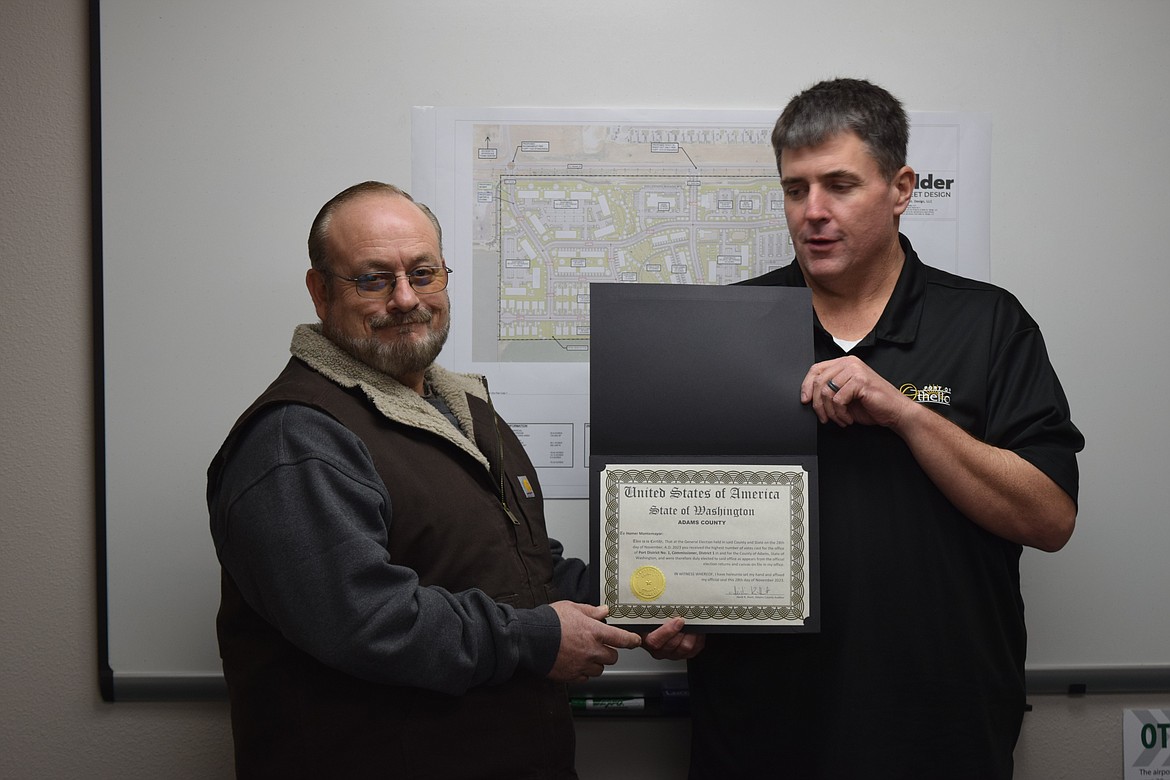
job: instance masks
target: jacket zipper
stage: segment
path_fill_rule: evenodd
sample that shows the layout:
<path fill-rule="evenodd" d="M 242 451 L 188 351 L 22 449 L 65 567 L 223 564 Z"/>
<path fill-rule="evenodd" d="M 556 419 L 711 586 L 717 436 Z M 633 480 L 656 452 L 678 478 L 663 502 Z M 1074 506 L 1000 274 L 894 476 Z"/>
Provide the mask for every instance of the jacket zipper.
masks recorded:
<path fill-rule="evenodd" d="M 499 428 L 499 417 L 495 412 L 486 377 L 482 376 L 480 378 L 483 385 L 492 416 L 497 449 L 497 461 L 499 465 L 498 486 L 498 498 L 507 516 L 515 526 L 520 526 L 519 521 L 509 507 L 506 498 L 506 492 L 504 466 L 504 456 L 502 440 Z"/>
<path fill-rule="evenodd" d="M 537 604 L 547 603 L 546 599 L 541 596 L 530 569 L 523 548 L 528 545 L 521 541 L 520 522 L 508 505 L 506 498 L 505 472 L 503 440 L 500 431 L 500 417 L 496 414 L 485 375 L 480 377 L 483 386 L 491 414 L 496 441 L 499 476 L 498 480 L 499 500 L 507 516 L 512 522 L 516 539 L 515 554 L 522 569 L 530 598 Z M 527 526 L 528 544 L 534 543 L 532 528 Z"/>

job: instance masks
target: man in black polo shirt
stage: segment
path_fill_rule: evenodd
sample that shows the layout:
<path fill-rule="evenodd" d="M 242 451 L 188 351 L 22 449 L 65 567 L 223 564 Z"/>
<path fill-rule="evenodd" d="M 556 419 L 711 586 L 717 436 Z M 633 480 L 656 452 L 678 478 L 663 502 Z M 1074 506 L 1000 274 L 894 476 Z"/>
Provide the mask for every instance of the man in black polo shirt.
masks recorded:
<path fill-rule="evenodd" d="M 909 125 L 900 103 L 886 91 L 865 81 L 837 80 L 817 84 L 790 101 L 772 133 L 797 262 L 747 283 L 807 287 L 812 290 L 816 361 L 802 383 L 801 398 L 819 418 L 822 632 L 808 635 L 713 635 L 689 667 L 694 725 L 691 778 L 725 777 L 1008 778 L 1024 710 L 1025 624 L 1018 565 L 1023 545 L 1055 552 L 1067 542 L 1075 525 L 1078 474 L 1075 455 L 1083 446 L 1036 324 L 1009 292 L 925 266 L 898 227 L 915 187 L 915 172 L 905 164 Z"/>

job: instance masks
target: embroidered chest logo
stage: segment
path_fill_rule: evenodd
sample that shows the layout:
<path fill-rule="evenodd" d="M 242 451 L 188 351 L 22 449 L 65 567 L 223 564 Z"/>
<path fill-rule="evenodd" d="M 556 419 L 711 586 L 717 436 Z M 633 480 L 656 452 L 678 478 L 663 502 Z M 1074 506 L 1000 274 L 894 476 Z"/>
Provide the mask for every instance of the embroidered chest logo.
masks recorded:
<path fill-rule="evenodd" d="M 517 480 L 526 498 L 535 498 L 535 493 L 527 476 L 523 475 L 518 475 Z"/>
<path fill-rule="evenodd" d="M 919 403 L 929 403 L 949 406 L 951 402 L 951 387 L 935 384 L 927 385 L 920 389 L 912 383 L 905 383 L 900 388 L 900 392 Z"/>

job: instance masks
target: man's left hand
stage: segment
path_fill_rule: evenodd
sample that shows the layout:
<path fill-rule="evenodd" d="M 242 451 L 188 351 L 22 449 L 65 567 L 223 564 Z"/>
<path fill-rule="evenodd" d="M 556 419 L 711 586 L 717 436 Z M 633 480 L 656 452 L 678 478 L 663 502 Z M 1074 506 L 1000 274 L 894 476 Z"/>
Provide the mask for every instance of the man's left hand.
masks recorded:
<path fill-rule="evenodd" d="M 815 364 L 810 368 L 801 385 L 801 402 L 811 405 L 821 423 L 831 421 L 843 427 L 856 423 L 896 428 L 906 410 L 914 406 L 914 402 L 904 395 L 857 357 L 848 356 Z"/>

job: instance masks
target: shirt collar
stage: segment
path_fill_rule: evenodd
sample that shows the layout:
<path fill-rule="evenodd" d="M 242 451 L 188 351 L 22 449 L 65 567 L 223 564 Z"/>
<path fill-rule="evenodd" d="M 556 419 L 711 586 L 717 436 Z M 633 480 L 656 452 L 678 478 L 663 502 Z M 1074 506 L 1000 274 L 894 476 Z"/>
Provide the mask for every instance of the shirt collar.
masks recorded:
<path fill-rule="evenodd" d="M 922 314 L 927 283 L 927 270 L 905 235 L 899 234 L 899 239 L 905 258 L 899 278 L 882 314 L 872 332 L 863 343 L 879 340 L 901 344 L 909 344 L 915 340 Z"/>
<path fill-rule="evenodd" d="M 899 239 L 905 258 L 898 280 L 882 314 L 872 331 L 858 343 L 858 347 L 870 346 L 877 340 L 899 344 L 912 344 L 916 338 L 922 314 L 927 282 L 927 270 L 905 235 L 899 233 Z M 790 274 L 789 279 L 793 286 L 808 286 L 796 260 L 782 270 Z M 827 340 L 832 340 L 814 312 L 815 327 Z"/>

